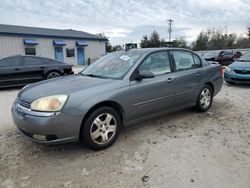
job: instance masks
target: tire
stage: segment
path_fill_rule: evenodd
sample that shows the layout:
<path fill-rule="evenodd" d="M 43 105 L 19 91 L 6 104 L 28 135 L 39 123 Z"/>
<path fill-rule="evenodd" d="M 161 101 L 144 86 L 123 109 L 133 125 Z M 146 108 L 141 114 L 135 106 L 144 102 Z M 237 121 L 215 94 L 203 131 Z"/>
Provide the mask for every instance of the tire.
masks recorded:
<path fill-rule="evenodd" d="M 213 100 L 213 90 L 211 86 L 206 84 L 201 90 L 199 93 L 197 100 L 197 102 L 196 109 L 200 112 L 205 112 L 211 107 Z"/>
<path fill-rule="evenodd" d="M 80 134 L 81 140 L 86 145 L 90 148 L 95 150 L 99 150 L 104 149 L 112 145 L 116 140 L 117 139 L 121 129 L 122 125 L 121 118 L 117 111 L 110 107 L 101 107 L 90 114 L 87 118 L 84 124 L 82 125 L 83 127 Z"/>
<path fill-rule="evenodd" d="M 51 79 L 56 78 L 61 76 L 61 73 L 56 71 L 52 71 L 48 73 L 47 72 L 46 79 Z"/>

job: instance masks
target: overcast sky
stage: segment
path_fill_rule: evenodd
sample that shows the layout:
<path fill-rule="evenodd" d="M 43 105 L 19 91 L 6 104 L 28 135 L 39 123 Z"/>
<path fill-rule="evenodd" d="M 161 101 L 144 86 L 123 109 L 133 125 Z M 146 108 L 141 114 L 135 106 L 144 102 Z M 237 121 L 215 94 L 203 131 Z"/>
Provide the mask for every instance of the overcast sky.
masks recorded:
<path fill-rule="evenodd" d="M 129 42 L 139 42 L 143 35 L 149 34 L 154 30 L 158 32 L 162 38 L 168 39 L 168 26 L 166 20 L 170 18 L 174 19 L 173 32 L 173 38 L 183 36 L 190 42 L 195 39 L 199 32 L 211 26 L 221 26 L 230 33 L 233 32 L 239 35 L 246 33 L 246 27 L 250 25 L 250 0 L 158 0 L 47 0 L 0 0 L 0 23 L 5 24 L 29 26 L 64 29 L 71 29 L 80 30 L 95 34 L 101 32 L 107 35 L 113 45 L 122 44 Z"/>

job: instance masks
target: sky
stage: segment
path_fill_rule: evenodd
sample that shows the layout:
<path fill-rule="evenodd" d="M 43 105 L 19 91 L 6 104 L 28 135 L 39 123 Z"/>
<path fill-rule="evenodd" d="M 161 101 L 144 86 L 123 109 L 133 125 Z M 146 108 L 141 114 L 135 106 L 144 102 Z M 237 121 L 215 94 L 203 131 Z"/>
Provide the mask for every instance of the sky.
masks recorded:
<path fill-rule="evenodd" d="M 239 36 L 244 36 L 246 32 L 246 28 L 250 25 L 250 0 L 46 0 L 0 0 L 0 24 L 20 25 L 25 26 L 40 27 L 62 29 L 71 29 L 88 32 L 93 34 L 104 33 L 109 38 L 112 45 L 122 45 L 129 42 L 135 42 L 139 43 L 141 38 L 145 35 L 150 35 L 154 30 L 159 33 L 161 38 L 168 40 L 168 19 L 172 18 L 174 21 L 172 28 L 172 39 L 183 37 L 190 43 L 194 40 L 200 32 L 210 27 L 221 27 L 226 33 L 235 33 Z"/>

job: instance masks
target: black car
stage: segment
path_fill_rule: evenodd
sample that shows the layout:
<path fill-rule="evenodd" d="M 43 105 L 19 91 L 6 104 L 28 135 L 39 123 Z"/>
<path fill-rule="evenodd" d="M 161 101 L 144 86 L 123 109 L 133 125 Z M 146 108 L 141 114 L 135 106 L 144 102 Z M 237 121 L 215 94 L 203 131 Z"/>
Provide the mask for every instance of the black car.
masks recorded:
<path fill-rule="evenodd" d="M 72 66 L 56 60 L 42 57 L 32 56 L 28 56 L 16 55 L 18 56 L 13 56 L 4 58 L 0 60 L 0 88 L 3 87 L 25 85 L 29 83 L 35 82 L 46 79 L 49 79 L 62 76 L 65 75 L 73 74 L 72 67 Z"/>
<path fill-rule="evenodd" d="M 219 50 L 215 51 L 209 51 L 205 53 L 202 57 L 203 58 L 208 61 L 215 61 L 219 63 L 220 65 L 225 66 L 229 65 L 230 64 L 237 59 L 239 59 L 241 57 L 242 53 L 238 51 L 235 51 L 235 52 L 231 50 L 224 50 L 218 51 Z"/>

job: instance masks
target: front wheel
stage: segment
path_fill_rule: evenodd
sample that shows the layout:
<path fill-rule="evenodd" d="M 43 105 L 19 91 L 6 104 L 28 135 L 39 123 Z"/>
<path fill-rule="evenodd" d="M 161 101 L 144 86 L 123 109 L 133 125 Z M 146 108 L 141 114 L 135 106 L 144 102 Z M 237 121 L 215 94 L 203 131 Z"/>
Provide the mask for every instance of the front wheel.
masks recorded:
<path fill-rule="evenodd" d="M 211 106 L 212 105 L 213 97 L 213 90 L 210 85 L 205 85 L 201 90 L 198 97 L 197 102 L 197 103 L 196 107 L 198 111 L 203 112 L 207 111 Z"/>
<path fill-rule="evenodd" d="M 81 136 L 82 140 L 86 145 L 92 149 L 99 150 L 104 149 L 110 146 L 114 143 L 118 136 L 120 132 L 122 123 L 121 118 L 117 111 L 110 107 L 102 107 L 98 109 L 91 113 L 84 123 L 83 128 L 81 132 Z"/>

